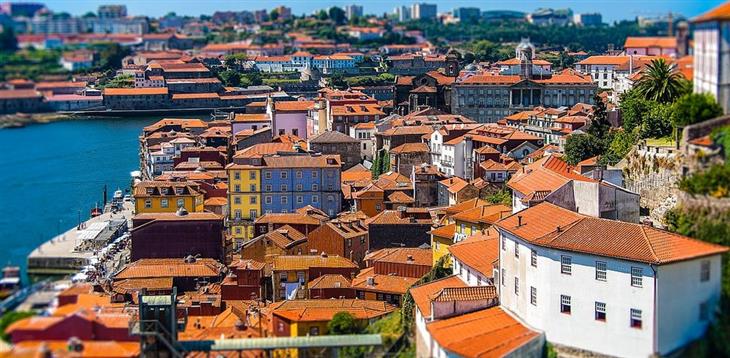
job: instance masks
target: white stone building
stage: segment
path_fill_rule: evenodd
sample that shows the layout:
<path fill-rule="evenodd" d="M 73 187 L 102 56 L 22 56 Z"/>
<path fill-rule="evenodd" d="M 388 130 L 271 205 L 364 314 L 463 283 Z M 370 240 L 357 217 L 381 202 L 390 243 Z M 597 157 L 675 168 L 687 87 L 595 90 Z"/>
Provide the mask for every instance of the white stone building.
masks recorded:
<path fill-rule="evenodd" d="M 693 80 L 695 93 L 709 93 L 713 95 L 724 109 L 725 113 L 730 113 L 730 71 L 726 70 L 730 67 L 730 9 L 730 3 L 725 3 L 693 20 L 694 24 L 694 71 Z"/>

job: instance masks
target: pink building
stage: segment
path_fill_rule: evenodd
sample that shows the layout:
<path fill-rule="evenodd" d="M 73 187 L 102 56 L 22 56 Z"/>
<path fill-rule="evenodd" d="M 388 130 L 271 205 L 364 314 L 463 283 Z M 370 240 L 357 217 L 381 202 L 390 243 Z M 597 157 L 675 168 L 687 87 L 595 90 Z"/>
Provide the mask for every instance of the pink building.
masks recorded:
<path fill-rule="evenodd" d="M 270 101 L 267 106 L 267 113 L 272 121 L 273 130 L 272 135 L 277 136 L 287 134 L 293 135 L 305 140 L 308 136 L 307 129 L 307 117 L 309 110 L 314 107 L 314 101 Z"/>

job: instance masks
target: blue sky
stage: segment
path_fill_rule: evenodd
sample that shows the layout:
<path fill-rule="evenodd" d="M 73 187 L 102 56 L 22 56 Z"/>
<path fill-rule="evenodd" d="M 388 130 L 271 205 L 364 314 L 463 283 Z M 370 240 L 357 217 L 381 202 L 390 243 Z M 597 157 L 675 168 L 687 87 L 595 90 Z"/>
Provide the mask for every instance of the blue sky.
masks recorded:
<path fill-rule="evenodd" d="M 415 1 L 381 0 L 283 0 L 263 1 L 241 0 L 71 0 L 45 0 L 46 5 L 52 10 L 68 12 L 74 14 L 82 14 L 88 11 L 95 11 L 98 5 L 114 3 L 126 4 L 130 14 L 137 15 L 160 16 L 172 11 L 182 15 L 190 15 L 211 14 L 215 11 L 234 10 L 252 10 L 264 8 L 272 8 L 280 4 L 291 7 L 295 14 L 310 13 L 315 10 L 335 5 L 340 6 L 355 3 L 363 5 L 366 13 L 380 14 L 391 11 L 396 5 L 408 5 Z M 506 0 L 499 1 L 449 0 L 421 0 L 421 1 L 438 4 L 439 13 L 460 6 L 474 6 L 482 9 L 531 11 L 540 7 L 564 8 L 569 7 L 575 12 L 599 12 L 603 14 L 604 21 L 609 22 L 622 19 L 632 19 L 638 16 L 655 16 L 669 12 L 678 13 L 692 18 L 722 3 L 724 0 L 615 0 L 611 1 L 599 0 Z"/>

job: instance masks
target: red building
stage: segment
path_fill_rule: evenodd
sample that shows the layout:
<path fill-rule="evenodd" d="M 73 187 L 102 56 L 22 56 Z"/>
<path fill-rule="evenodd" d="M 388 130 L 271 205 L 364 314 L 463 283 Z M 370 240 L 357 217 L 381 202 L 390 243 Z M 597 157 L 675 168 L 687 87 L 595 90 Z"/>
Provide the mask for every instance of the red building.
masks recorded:
<path fill-rule="evenodd" d="M 324 224 L 308 234 L 308 246 L 310 250 L 331 255 L 338 255 L 349 259 L 362 267 L 364 265 L 363 260 L 369 248 L 368 237 L 368 231 L 361 220 L 350 219 L 346 218 L 337 218 Z"/>
<path fill-rule="evenodd" d="M 223 218 L 216 214 L 205 212 L 197 212 L 181 215 L 174 213 L 148 213 L 136 215 L 133 219 L 133 228 L 131 232 L 132 243 L 131 250 L 131 260 L 134 261 L 145 258 L 183 258 L 189 255 L 199 255 L 203 258 L 210 258 L 223 261 L 224 250 Z"/>
<path fill-rule="evenodd" d="M 229 267 L 231 274 L 224 279 L 221 285 L 221 296 L 222 300 L 260 300 L 266 297 L 264 290 L 264 273 L 265 264 L 257 261 L 237 258 L 233 262 Z"/>

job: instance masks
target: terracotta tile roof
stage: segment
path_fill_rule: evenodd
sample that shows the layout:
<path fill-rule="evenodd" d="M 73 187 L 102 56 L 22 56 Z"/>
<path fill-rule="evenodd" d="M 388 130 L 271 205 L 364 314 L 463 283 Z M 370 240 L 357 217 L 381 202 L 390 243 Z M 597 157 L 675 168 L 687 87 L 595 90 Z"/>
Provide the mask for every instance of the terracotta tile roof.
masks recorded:
<path fill-rule="evenodd" d="M 486 201 L 478 198 L 474 198 L 454 205 L 446 208 L 446 215 L 453 215 L 460 212 L 470 209 L 489 204 Z"/>
<path fill-rule="evenodd" d="M 426 327 L 434 340 L 445 350 L 455 355 L 466 357 L 501 357 L 505 356 L 538 337 L 538 333 L 527 328 L 499 307 L 490 308 L 430 323 Z"/>
<path fill-rule="evenodd" d="M 116 292 L 125 294 L 143 289 L 154 290 L 172 289 L 173 285 L 173 281 L 172 277 L 160 277 L 158 278 L 137 278 L 121 280 L 113 283 L 113 290 Z"/>
<path fill-rule="evenodd" d="M 354 125 L 354 128 L 359 129 L 365 129 L 363 130 L 371 129 L 375 129 L 375 122 L 373 121 L 369 122 L 364 122 L 358 123 Z"/>
<path fill-rule="evenodd" d="M 651 47 L 666 48 L 677 48 L 677 41 L 676 37 L 670 36 L 666 37 L 627 37 L 624 44 L 624 48 L 647 48 Z"/>
<path fill-rule="evenodd" d="M 339 274 L 325 274 L 311 281 L 307 285 L 308 289 L 318 289 L 341 288 L 350 288 L 351 284 L 350 280 Z"/>
<path fill-rule="evenodd" d="M 350 104 L 336 105 L 331 107 L 331 111 L 333 116 L 347 116 L 356 115 L 360 116 L 365 115 L 384 115 L 385 113 L 381 110 L 381 106 L 376 103 L 363 103 L 361 104 Z"/>
<path fill-rule="evenodd" d="M 319 255 L 282 255 L 274 258 L 272 270 L 278 271 L 307 270 L 312 267 L 323 268 L 348 268 L 357 269 L 357 265 L 345 258 L 340 256 L 333 256 L 329 255 L 325 256 Z"/>
<path fill-rule="evenodd" d="M 489 159 L 479 164 L 481 168 L 487 171 L 508 171 L 515 172 L 522 167 L 516 162 L 512 162 L 505 164 L 506 163 L 497 162 L 491 159 Z"/>
<path fill-rule="evenodd" d="M 234 117 L 233 122 L 253 122 L 270 121 L 270 119 L 267 113 L 255 113 L 251 114 L 237 113 Z"/>
<path fill-rule="evenodd" d="M 125 96 L 148 95 L 168 95 L 168 87 L 162 87 L 160 88 L 106 88 L 102 91 L 104 96 Z"/>
<path fill-rule="evenodd" d="M 353 279 L 351 286 L 353 289 L 394 294 L 405 294 L 409 288 L 419 280 L 419 278 L 392 275 L 378 274 L 374 273 L 374 268 L 370 267 L 363 270 Z M 372 285 L 368 283 L 368 279 L 371 279 L 373 283 Z"/>
<path fill-rule="evenodd" d="M 447 224 L 449 225 L 442 226 L 431 230 L 430 233 L 434 236 L 440 237 L 442 238 L 453 239 L 455 231 L 456 225 L 454 224 Z"/>
<path fill-rule="evenodd" d="M 346 183 L 350 182 L 354 182 L 362 180 L 368 180 L 372 179 L 372 173 L 369 169 L 365 168 L 362 164 L 358 163 L 358 164 L 346 170 L 341 173 L 341 182 Z"/>
<path fill-rule="evenodd" d="M 616 258 L 659 265 L 727 252 L 728 248 L 643 225 L 590 217 L 564 209 L 550 203 L 544 202 L 513 215 L 495 224 L 500 228 L 534 244 L 555 249 Z M 518 227 L 518 216 L 522 217 L 522 225 Z"/>
<path fill-rule="evenodd" d="M 330 228 L 342 238 L 354 238 L 363 236 L 368 233 L 367 227 L 359 220 L 348 220 L 341 217 L 336 218 L 324 224 Z"/>
<path fill-rule="evenodd" d="M 344 143 L 359 143 L 358 140 L 338 131 L 325 131 L 313 137 L 309 138 L 309 143 Z"/>
<path fill-rule="evenodd" d="M 337 168 L 341 167 L 340 155 L 298 155 L 288 156 L 286 155 L 282 156 L 276 155 L 274 156 L 263 156 L 264 165 L 268 168 Z"/>
<path fill-rule="evenodd" d="M 401 217 L 398 210 L 384 210 L 376 215 L 369 219 L 365 220 L 365 225 L 392 225 L 415 224 L 431 224 L 431 219 L 417 218 L 413 219 L 407 213 L 405 217 Z"/>
<path fill-rule="evenodd" d="M 298 112 L 307 111 L 313 107 L 315 103 L 314 101 L 275 101 L 274 106 L 276 111 L 289 111 Z"/>
<path fill-rule="evenodd" d="M 489 228 L 485 234 L 479 234 L 470 236 L 463 240 L 453 245 L 449 246 L 448 250 L 455 259 L 472 268 L 478 271 L 487 278 L 493 278 L 493 268 L 492 263 L 499 258 L 499 252 L 498 231 L 494 228 Z"/>
<path fill-rule="evenodd" d="M 390 150 L 392 154 L 415 153 L 421 153 L 423 152 L 428 153 L 430 150 L 426 143 L 405 143 L 401 145 Z"/>
<path fill-rule="evenodd" d="M 0 90 L 0 99 L 12 99 L 35 98 L 40 98 L 43 96 L 35 90 L 29 90 L 31 89 L 26 90 Z"/>
<path fill-rule="evenodd" d="M 321 225 L 321 219 L 306 214 L 296 213 L 267 213 L 255 220 L 255 224 L 270 224 L 311 225 Z"/>
<path fill-rule="evenodd" d="M 730 20 L 730 3 L 724 1 L 724 3 L 701 15 L 691 20 L 694 22 L 721 21 L 725 21 Z"/>
<path fill-rule="evenodd" d="M 434 87 L 429 86 L 425 85 L 422 85 L 410 91 L 412 93 L 436 93 L 437 91 L 438 90 Z"/>
<path fill-rule="evenodd" d="M 264 155 L 272 155 L 276 154 L 280 152 L 293 153 L 294 151 L 293 145 L 289 143 L 259 143 L 238 151 L 234 154 L 234 159 L 239 158 L 246 158 L 261 157 Z"/>
<path fill-rule="evenodd" d="M 266 264 L 262 262 L 257 261 L 250 259 L 243 259 L 239 257 L 235 257 L 229 267 L 234 268 L 254 270 L 261 270 L 265 268 Z"/>
<path fill-rule="evenodd" d="M 714 141 L 709 134 L 698 138 L 693 139 L 689 141 L 687 141 L 691 144 L 699 146 L 710 147 L 715 145 Z"/>
<path fill-rule="evenodd" d="M 396 85 L 408 85 L 408 86 L 412 85 L 412 82 L 415 77 L 416 76 L 402 76 L 398 75 L 396 79 Z"/>
<path fill-rule="evenodd" d="M 629 56 L 590 56 L 576 63 L 582 65 L 617 65 L 615 66 L 621 65 L 629 61 Z"/>
<path fill-rule="evenodd" d="M 143 181 L 136 184 L 133 190 L 133 196 L 136 198 L 157 197 L 168 196 L 172 197 L 181 196 L 193 196 L 200 195 L 200 188 L 198 183 L 192 182 L 184 182 L 162 181 L 152 180 L 150 181 Z"/>
<path fill-rule="evenodd" d="M 457 193 L 467 186 L 469 183 L 463 179 L 459 177 L 454 177 L 446 179 L 445 179 L 438 182 L 446 186 L 448 191 L 453 193 Z"/>
<path fill-rule="evenodd" d="M 423 316 L 429 318 L 431 317 L 431 299 L 444 288 L 449 287 L 468 287 L 458 276 L 450 276 L 445 278 L 444 278 L 410 288 L 409 291 L 410 292 L 415 304 Z"/>
<path fill-rule="evenodd" d="M 191 119 L 169 118 L 164 118 L 153 124 L 148 126 L 143 127 L 145 132 L 154 131 L 162 128 L 168 126 L 181 126 L 182 128 L 187 130 L 195 128 L 207 128 L 209 124 L 199 119 Z"/>
<path fill-rule="evenodd" d="M 394 127 L 386 130 L 381 134 L 384 136 L 391 136 L 414 135 L 418 135 L 431 134 L 434 130 L 432 126 L 425 125 L 427 126 L 404 126 Z"/>
<path fill-rule="evenodd" d="M 452 219 L 459 221 L 463 221 L 471 223 L 482 223 L 491 224 L 499 220 L 512 214 L 512 208 L 501 204 L 495 204 L 491 205 L 485 205 L 470 209 L 465 210 L 459 213 L 452 215 Z"/>
<path fill-rule="evenodd" d="M 444 74 L 437 71 L 430 71 L 425 74 L 435 79 L 439 85 L 450 85 L 454 83 L 456 79 L 456 77 L 451 77 L 447 76 Z"/>
<path fill-rule="evenodd" d="M 221 265 L 215 259 L 202 258 L 194 260 L 196 262 L 188 263 L 184 262 L 184 259 L 141 259 L 128 264 L 118 273 L 114 277 L 115 280 L 138 278 L 182 277 L 212 277 L 220 275 Z"/>
<path fill-rule="evenodd" d="M 543 79 L 536 79 L 530 80 L 538 83 L 555 84 L 593 84 L 593 81 L 590 75 L 584 75 L 572 69 L 564 69 L 562 72 L 556 73 L 551 76 L 551 77 Z"/>
<path fill-rule="evenodd" d="M 369 253 L 365 256 L 364 261 L 370 261 L 372 266 L 376 262 L 403 263 L 430 266 L 432 265 L 432 253 L 431 249 L 413 248 L 386 248 Z"/>
<path fill-rule="evenodd" d="M 589 182 L 595 182 L 597 181 L 574 172 L 572 167 L 555 155 L 550 155 L 528 165 L 511 177 L 507 184 L 510 188 L 519 192 L 528 197 L 539 192 L 551 192 L 574 180 Z"/>
<path fill-rule="evenodd" d="M 405 204 L 414 203 L 415 201 L 413 198 L 401 191 L 396 191 L 391 194 L 387 196 L 387 200 L 385 201 L 392 203 L 401 203 Z"/>
<path fill-rule="evenodd" d="M 504 75 L 486 74 L 481 75 L 475 75 L 467 78 L 459 83 L 464 84 L 514 84 L 520 82 L 520 76 L 516 75 Z"/>
<path fill-rule="evenodd" d="M 336 300 L 326 299 L 321 299 L 317 300 L 289 300 L 276 303 L 271 306 L 271 313 L 293 322 L 318 322 L 331 320 L 334 315 L 339 312 L 347 312 L 353 315 L 357 320 L 371 319 L 386 315 L 395 310 L 395 307 L 390 305 L 385 302 L 379 301 L 352 299 L 340 299 Z"/>
<path fill-rule="evenodd" d="M 259 240 L 266 239 L 283 249 L 287 249 L 300 244 L 306 241 L 307 237 L 299 231 L 288 225 L 286 225 L 261 235 L 258 237 L 244 243 L 244 249 Z"/>
<path fill-rule="evenodd" d="M 512 58 L 507 60 L 497 62 L 498 65 L 505 65 L 509 66 L 514 65 L 519 65 L 521 64 L 520 59 L 516 58 Z M 550 65 L 552 64 L 548 61 L 539 59 L 532 59 L 532 63 L 535 65 Z"/>
<path fill-rule="evenodd" d="M 432 301 L 437 302 L 467 301 L 488 300 L 497 298 L 497 291 L 495 286 L 490 285 L 488 286 L 452 287 L 448 287 L 444 288 L 436 294 Z"/>

